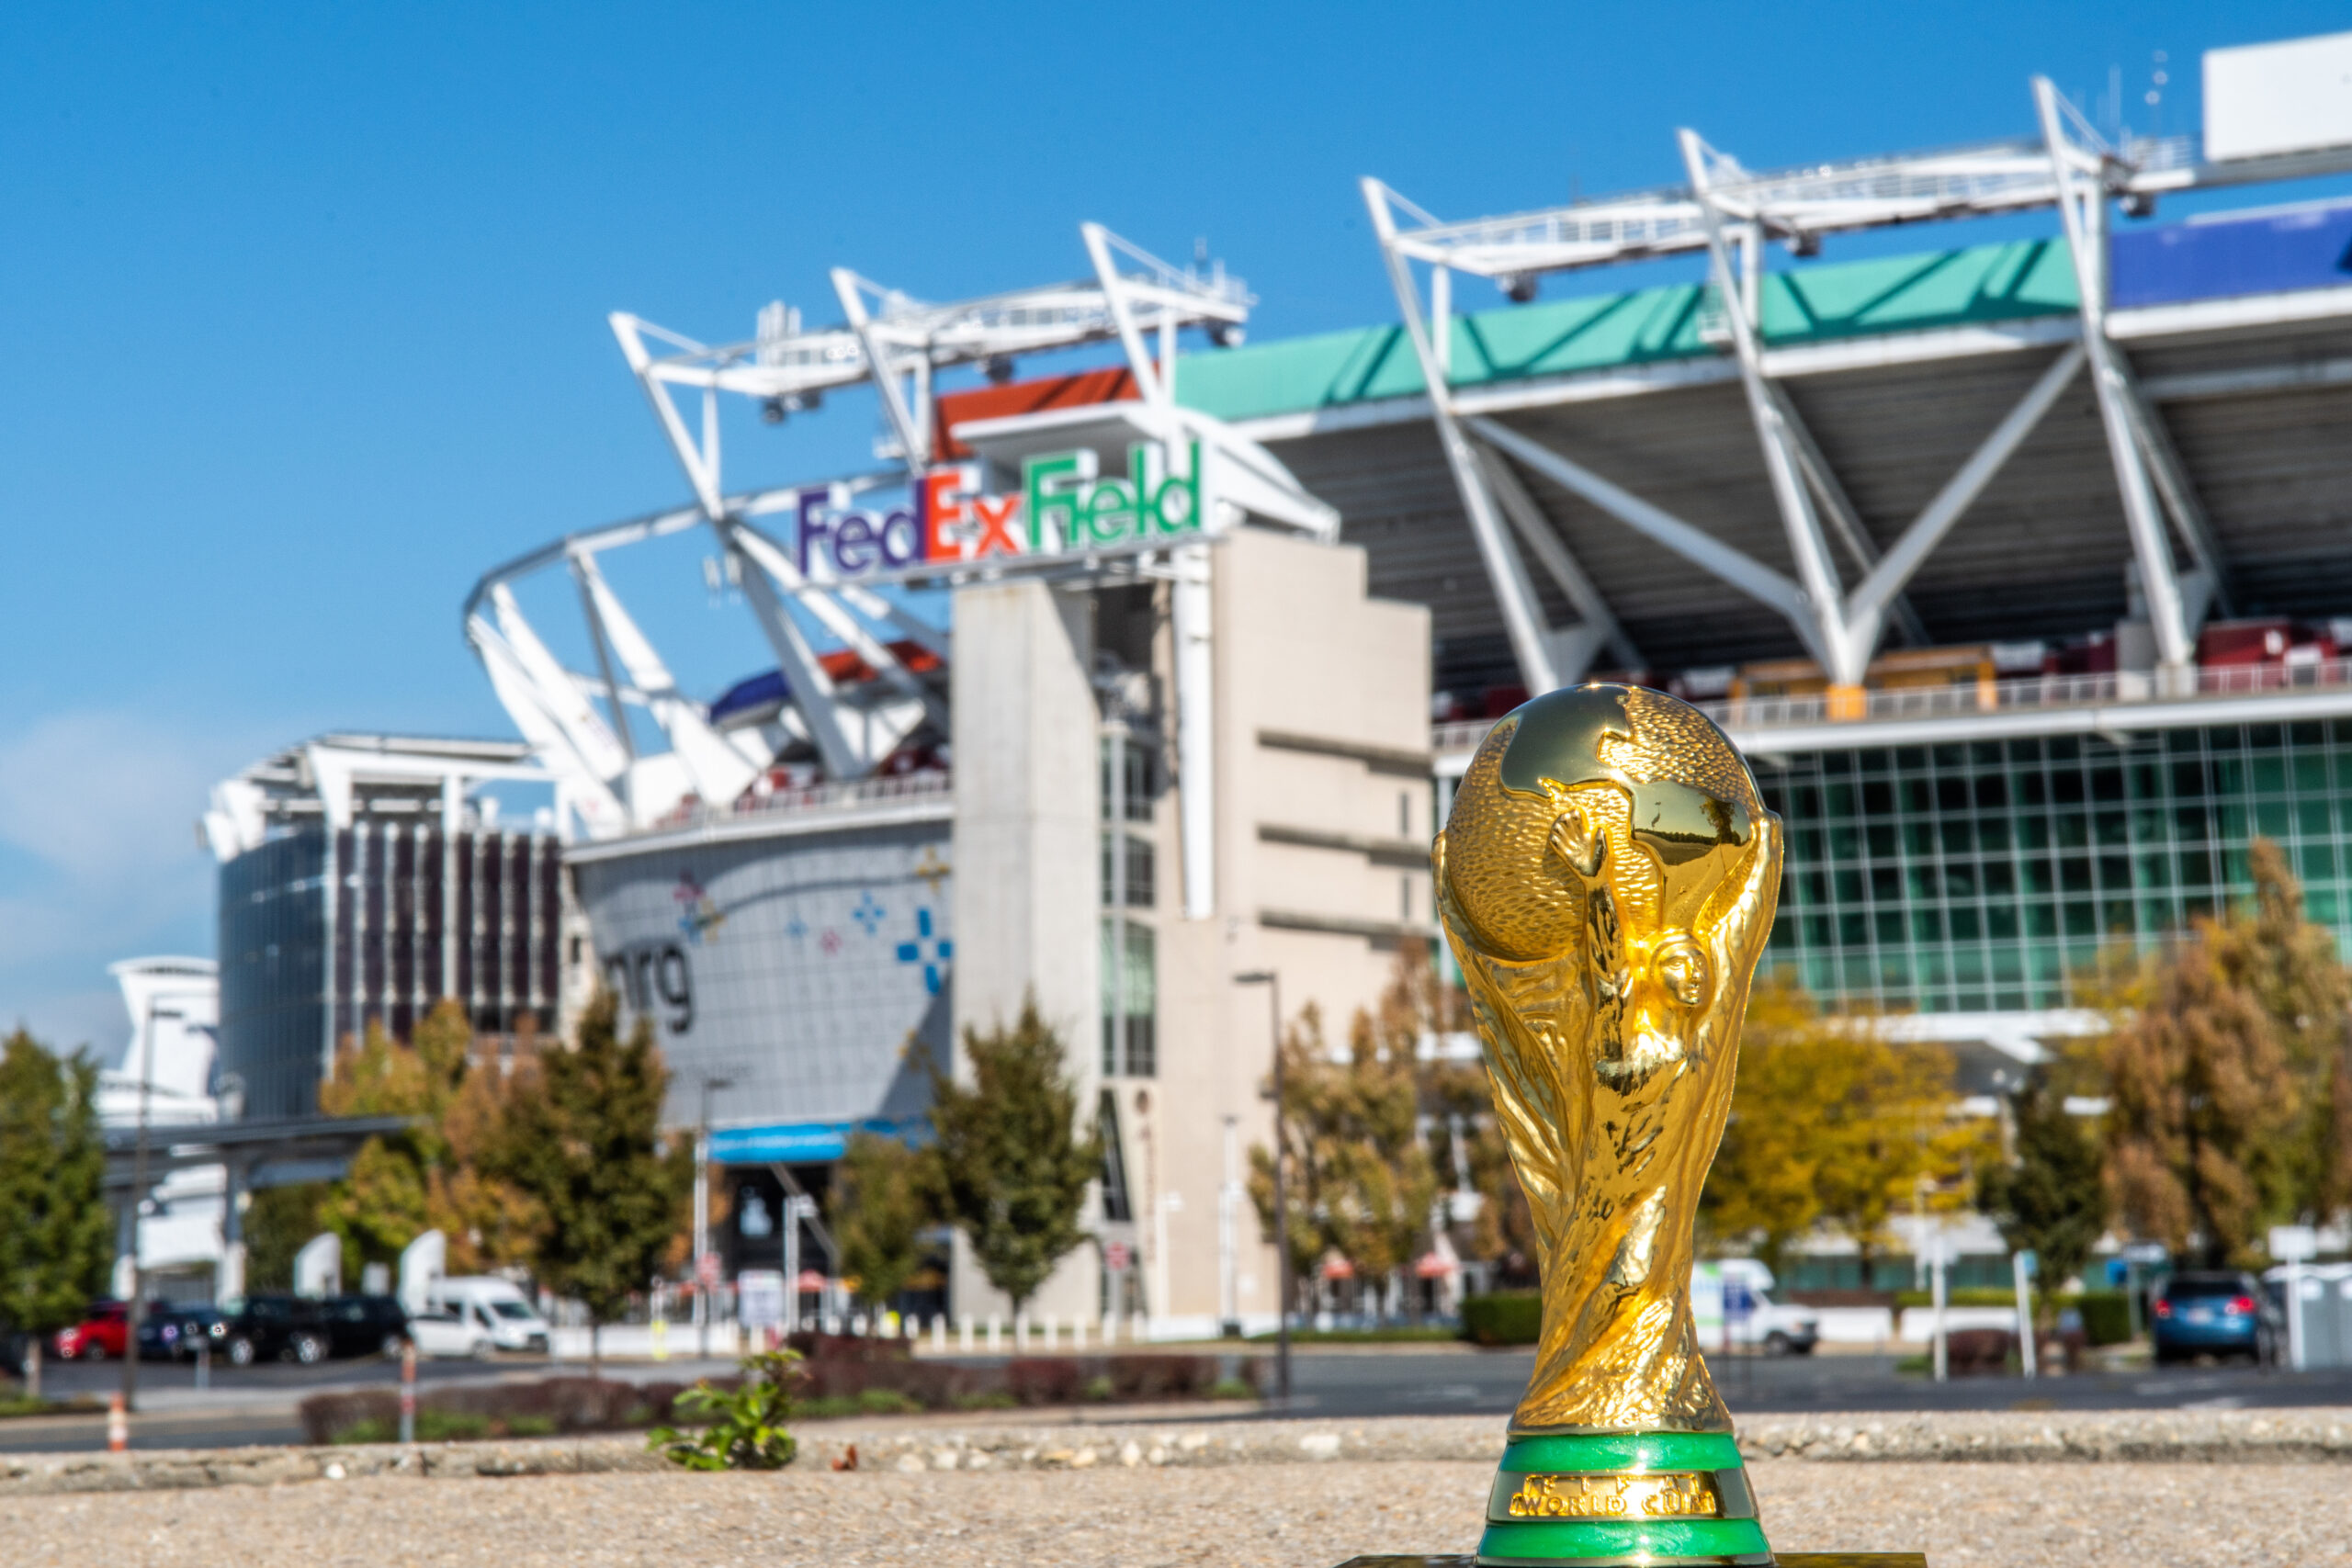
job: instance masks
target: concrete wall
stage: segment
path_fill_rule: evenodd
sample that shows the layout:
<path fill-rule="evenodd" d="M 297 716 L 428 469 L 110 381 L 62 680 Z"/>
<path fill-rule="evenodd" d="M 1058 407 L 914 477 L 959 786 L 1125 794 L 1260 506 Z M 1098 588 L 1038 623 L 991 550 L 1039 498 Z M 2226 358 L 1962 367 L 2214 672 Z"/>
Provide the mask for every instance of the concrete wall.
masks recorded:
<path fill-rule="evenodd" d="M 1029 993 L 1067 1042 L 1082 1111 L 1091 1116 L 1098 1092 L 1099 939 L 1097 710 L 1091 686 L 1091 603 L 1085 593 L 1057 592 L 1036 580 L 1018 580 L 960 589 L 955 597 L 956 682 L 952 742 L 956 782 L 954 1021 L 960 1073 L 964 1031 L 1012 1023 Z M 1031 1312 L 1068 1317 L 1097 1310 L 1096 1253 L 1087 1247 L 1069 1258 L 1031 1303 Z M 983 1317 L 1008 1306 L 979 1273 L 959 1232 L 951 1289 L 957 1311 Z"/>
<path fill-rule="evenodd" d="M 1248 1148 L 1271 1144 L 1272 1111 L 1261 1090 L 1271 1064 L 1272 1032 L 1265 987 L 1236 986 L 1233 975 L 1265 968 L 1280 974 L 1283 1011 L 1294 1019 L 1309 1000 L 1322 1009 L 1328 1040 L 1343 1042 L 1352 1012 L 1374 1001 L 1392 971 L 1397 937 L 1431 929 L 1427 865 L 1431 795 L 1428 768 L 1429 621 L 1425 608 L 1367 598 L 1364 553 L 1247 529 L 1218 542 L 1213 552 L 1217 869 L 1216 912 L 1209 920 L 1182 919 L 1177 886 L 1180 842 L 1172 792 L 1159 805 L 1159 1043 L 1157 1077 L 1119 1081 L 1136 1227 L 1154 1310 L 1197 1332 L 1223 1314 L 1220 1204 L 1236 1203 L 1238 1310 L 1251 1327 L 1270 1322 L 1277 1305 L 1275 1258 L 1246 1198 L 1226 1199 L 1227 1118 L 1234 1122 L 1239 1179 L 1246 1179 Z M 1369 848 L 1268 840 L 1298 830 L 1341 837 Z M 1170 673 L 1164 634 L 1159 668 Z M 1163 1225 L 1167 1255 L 1155 1257 Z"/>

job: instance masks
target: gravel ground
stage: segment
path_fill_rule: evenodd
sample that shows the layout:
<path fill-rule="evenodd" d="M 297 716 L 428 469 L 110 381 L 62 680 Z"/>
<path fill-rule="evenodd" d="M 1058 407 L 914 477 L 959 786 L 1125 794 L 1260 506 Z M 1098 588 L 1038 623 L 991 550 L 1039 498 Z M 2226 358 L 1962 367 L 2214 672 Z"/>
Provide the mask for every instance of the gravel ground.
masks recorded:
<path fill-rule="evenodd" d="M 302 1568 L 581 1564 L 682 1568 L 788 1564 L 998 1568 L 1215 1564 L 1221 1568 L 1329 1568 L 1357 1553 L 1471 1551 L 1492 1468 L 1465 1462 L 1338 1462 L 1210 1469 L 843 1474 L 798 1468 L 773 1476 L 621 1473 L 442 1483 L 389 1477 L 260 1488 L 25 1497 L 0 1502 L 0 1554 L 12 1568 L 190 1564 Z M 1935 1568 L 2352 1568 L 2352 1491 L 2336 1467 L 2302 1464 L 1820 1463 L 1768 1459 L 1752 1467 L 1773 1544 L 1785 1551 L 1926 1549 Z"/>

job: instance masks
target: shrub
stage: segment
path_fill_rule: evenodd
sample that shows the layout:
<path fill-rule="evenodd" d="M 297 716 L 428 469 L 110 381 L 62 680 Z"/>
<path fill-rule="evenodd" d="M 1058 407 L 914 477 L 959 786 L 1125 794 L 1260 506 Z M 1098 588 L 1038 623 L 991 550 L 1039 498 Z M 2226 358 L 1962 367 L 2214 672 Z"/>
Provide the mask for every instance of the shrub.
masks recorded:
<path fill-rule="evenodd" d="M 1999 1374 L 2007 1371 L 2010 1360 L 2018 1354 L 2016 1335 L 2007 1330 L 1985 1328 L 1955 1330 L 1947 1334 L 1947 1362 L 1951 1376 Z"/>
<path fill-rule="evenodd" d="M 918 1413 L 926 1408 L 921 1403 L 896 1390 L 885 1388 L 868 1388 L 857 1397 L 856 1404 L 862 1414 L 883 1415 Z"/>
<path fill-rule="evenodd" d="M 954 1403 L 956 1408 L 968 1411 L 1009 1409 L 1017 1407 L 1018 1402 L 1008 1393 L 1002 1390 L 964 1392 L 955 1396 Z"/>
<path fill-rule="evenodd" d="M 1005 1385 L 1017 1404 L 1027 1406 L 1072 1404 L 1078 1403 L 1085 1382 L 1079 1361 L 1070 1358 L 1023 1358 L 1012 1360 L 1005 1367 Z"/>
<path fill-rule="evenodd" d="M 2091 1345 L 2099 1346 L 2126 1343 L 2131 1337 L 2131 1303 L 2126 1292 L 2114 1291 L 2085 1292 L 2069 1303 L 2079 1311 L 2086 1338 Z"/>
<path fill-rule="evenodd" d="M 438 1387 L 420 1399 L 416 1432 L 420 1440 L 458 1440 L 477 1437 L 525 1437 L 634 1428 L 669 1420 L 683 1386 L 673 1382 L 639 1385 L 579 1377 L 560 1377 L 527 1382 Z M 307 1441 L 316 1444 L 394 1441 L 398 1434 L 398 1397 L 388 1389 L 313 1395 L 299 1406 Z"/>
<path fill-rule="evenodd" d="M 1210 1392 L 1210 1397 L 1220 1400 L 1251 1400 L 1258 1397 L 1258 1391 L 1250 1382 L 1237 1378 L 1226 1378 L 1216 1382 Z"/>
<path fill-rule="evenodd" d="M 2016 1294 L 2012 1287 L 1960 1287 L 1948 1290 L 1946 1299 L 1948 1307 L 2015 1307 Z M 1898 1310 L 1907 1308 L 1929 1308 L 1934 1304 L 1931 1290 L 1907 1290 L 1895 1292 L 1895 1304 Z"/>
<path fill-rule="evenodd" d="M 456 1441 L 478 1439 L 489 1435 L 492 1424 L 487 1417 L 476 1413 L 427 1407 L 417 1410 L 415 1420 L 416 1438 L 421 1441 Z"/>
<path fill-rule="evenodd" d="M 700 1432 L 690 1435 L 664 1426 L 649 1434 L 648 1446 L 685 1468 L 707 1471 L 728 1469 L 774 1470 L 789 1464 L 797 1453 L 797 1441 L 785 1427 L 793 1412 L 800 1356 L 796 1350 L 756 1352 L 740 1361 L 743 1376 L 733 1389 L 719 1389 L 707 1381 L 680 1395 L 675 1403 L 681 1411 L 710 1417 Z"/>
<path fill-rule="evenodd" d="M 1088 1380 L 1082 1392 L 1084 1398 L 1091 1403 L 1108 1403 L 1114 1399 L 1115 1393 L 1114 1385 L 1108 1376 L 1099 1374 Z"/>
<path fill-rule="evenodd" d="M 1531 1345 L 1541 1339 L 1542 1304 L 1538 1292 L 1511 1292 L 1465 1297 L 1462 1309 L 1462 1337 L 1484 1347 Z"/>

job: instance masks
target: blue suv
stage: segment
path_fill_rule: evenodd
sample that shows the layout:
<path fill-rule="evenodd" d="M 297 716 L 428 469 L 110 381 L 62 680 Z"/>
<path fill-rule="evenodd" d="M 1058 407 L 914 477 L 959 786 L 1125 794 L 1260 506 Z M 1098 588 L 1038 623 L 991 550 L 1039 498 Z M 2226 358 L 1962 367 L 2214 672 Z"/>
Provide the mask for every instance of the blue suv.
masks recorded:
<path fill-rule="evenodd" d="M 2232 1272 L 2188 1272 L 2173 1274 L 2161 1289 L 2153 1304 L 2154 1357 L 2159 1365 L 2199 1356 L 2245 1356 L 2258 1366 L 2274 1362 L 2279 1335 L 2273 1306 L 2258 1280 L 2249 1274 Z"/>

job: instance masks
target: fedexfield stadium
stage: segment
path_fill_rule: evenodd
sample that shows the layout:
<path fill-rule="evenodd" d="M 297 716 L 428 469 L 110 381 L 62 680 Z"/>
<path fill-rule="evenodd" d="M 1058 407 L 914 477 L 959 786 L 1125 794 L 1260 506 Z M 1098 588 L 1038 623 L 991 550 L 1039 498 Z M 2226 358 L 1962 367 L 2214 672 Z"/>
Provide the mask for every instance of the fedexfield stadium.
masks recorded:
<path fill-rule="evenodd" d="M 1828 1002 L 1890 1010 L 1905 1037 L 1951 1045 L 1977 1091 L 1999 1089 L 2085 1021 L 2078 986 L 2109 944 L 2150 944 L 2243 891 L 2251 838 L 2287 846 L 2318 920 L 2352 932 L 2352 199 L 2287 202 L 2286 183 L 2352 170 L 2352 34 L 2209 55 L 2201 134 L 2149 139 L 2096 126 L 2046 82 L 2018 83 L 2016 117 L 1983 144 L 1758 172 L 1697 131 L 1660 132 L 1657 188 L 1487 219 L 1441 219 L 1443 191 L 1361 190 L 1395 319 L 1306 339 L 1243 343 L 1252 297 L 1222 266 L 1170 265 L 1091 223 L 1072 235 L 1072 281 L 935 305 L 838 269 L 823 326 L 772 305 L 746 341 L 715 346 L 623 313 L 611 325 L 685 481 L 674 511 L 575 532 L 481 578 L 464 626 L 523 744 L 482 752 L 299 748 L 241 782 L 212 835 L 244 908 L 277 909 L 309 1000 L 291 1013 L 223 909 L 222 1055 L 251 1083 L 313 1074 L 341 1030 L 458 994 L 492 1026 L 606 982 L 662 1034 L 678 1126 L 704 1123 L 738 1193 L 726 1247 L 733 1268 L 777 1266 L 776 1203 L 820 1183 L 851 1131 L 920 1122 L 929 1059 L 1036 998 L 1111 1134 L 1095 1231 L 1035 1304 L 1040 1313 L 1148 1312 L 1168 1334 L 1272 1318 L 1276 1279 L 1240 1186 L 1249 1146 L 1268 1138 L 1269 998 L 1342 1021 L 1378 995 L 1401 944 L 1432 935 L 1427 845 L 1486 727 L 1529 694 L 1598 676 L 1652 683 L 1699 704 L 1743 749 L 1788 829 L 1788 873 L 1769 961 Z M 872 387 L 886 421 L 873 467 L 764 490 L 729 488 L 716 411 L 746 398 L 790 432 L 843 388 Z M 674 670 L 615 583 L 666 547 L 768 650 L 757 669 Z M 480 782 L 526 767 L 555 784 L 555 818 L 518 850 L 464 805 Z M 956 1311 L 987 1312 L 988 1287 L 959 1263 Z"/>

